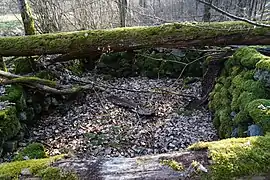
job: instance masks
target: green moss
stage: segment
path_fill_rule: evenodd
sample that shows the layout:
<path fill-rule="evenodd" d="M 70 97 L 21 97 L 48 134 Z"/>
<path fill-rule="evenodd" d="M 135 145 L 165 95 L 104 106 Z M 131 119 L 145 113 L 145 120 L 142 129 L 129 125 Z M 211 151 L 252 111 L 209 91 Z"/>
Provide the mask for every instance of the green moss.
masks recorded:
<path fill-rule="evenodd" d="M 16 85 L 12 85 L 7 87 L 6 88 L 6 92 L 4 96 L 0 96 L 0 101 L 9 101 L 15 103 L 16 103 L 16 107 L 18 111 L 20 111 L 26 108 L 25 93 L 22 87 L 23 86 Z"/>
<path fill-rule="evenodd" d="M 74 73 L 74 74 L 78 76 L 82 75 L 82 74 L 84 70 L 83 63 L 79 60 L 75 61 L 74 61 L 72 65 L 68 66 L 67 69 L 68 69 Z"/>
<path fill-rule="evenodd" d="M 65 172 L 61 171 L 61 169 L 53 167 L 49 167 L 41 171 L 38 175 L 44 180 L 77 180 L 78 178 L 76 174 L 69 172 Z"/>
<path fill-rule="evenodd" d="M 8 108 L 0 111 L 0 143 L 2 138 L 2 140 L 6 140 L 12 138 L 17 135 L 21 127 L 19 120 L 16 115 L 16 108 L 14 107 L 10 107 Z"/>
<path fill-rule="evenodd" d="M 235 125 L 244 125 L 252 122 L 252 120 L 248 115 L 248 113 L 244 111 L 241 111 L 238 113 L 237 114 L 233 120 Z"/>
<path fill-rule="evenodd" d="M 54 81 L 49 80 L 45 79 L 43 79 L 36 77 L 31 77 L 27 76 L 29 77 L 21 77 L 12 79 L 12 81 L 16 82 L 17 83 L 27 82 L 32 83 L 36 83 L 49 86 L 51 87 L 55 87 L 56 86 L 56 82 Z"/>
<path fill-rule="evenodd" d="M 209 108 L 214 111 L 228 106 L 228 104 L 230 104 L 229 94 L 228 90 L 224 87 L 223 86 L 220 90 L 216 89 L 215 93 L 214 93 L 212 98 L 210 99 L 212 99 L 209 103 Z"/>
<path fill-rule="evenodd" d="M 220 125 L 218 129 L 218 133 L 220 138 L 226 138 L 231 137 L 232 128 L 233 126 L 233 122 L 230 116 L 230 113 L 231 111 L 228 105 L 228 108 L 225 108 L 221 110 L 219 110 L 214 114 L 217 115 L 219 117 Z"/>
<path fill-rule="evenodd" d="M 22 11 L 21 12 L 21 16 L 24 23 L 23 22 L 24 26 L 25 34 L 28 35 L 34 35 L 36 32 L 35 28 L 35 24 L 34 19 L 32 15 L 31 9 L 27 1 L 26 1 Z"/>
<path fill-rule="evenodd" d="M 55 74 L 52 73 L 52 72 L 45 70 L 41 71 L 38 72 L 38 74 L 37 72 L 35 76 L 39 78 L 51 80 L 54 80 L 56 78 Z"/>
<path fill-rule="evenodd" d="M 234 56 L 235 60 L 241 62 L 241 65 L 248 68 L 255 68 L 257 62 L 261 60 L 264 56 L 257 52 L 256 49 L 248 47 L 243 47 L 238 49 L 233 56 Z"/>
<path fill-rule="evenodd" d="M 237 105 L 238 105 L 240 111 L 244 111 L 245 110 L 247 105 L 252 101 L 259 98 L 259 96 L 254 93 L 249 92 L 245 91 L 241 93 L 237 101 Z"/>
<path fill-rule="evenodd" d="M 270 71 L 270 59 L 268 56 L 268 59 L 264 59 L 260 61 L 256 64 L 256 68 L 264 70 Z"/>
<path fill-rule="evenodd" d="M 174 170 L 176 171 L 180 171 L 184 170 L 184 168 L 182 164 L 174 160 L 163 160 L 160 162 L 162 165 L 166 165 L 170 167 Z"/>
<path fill-rule="evenodd" d="M 261 126 L 264 132 L 270 132 L 270 100 L 266 99 L 257 99 L 249 103 L 246 109 L 250 116 L 254 121 L 257 124 Z M 259 107 L 262 106 L 264 107 Z"/>
<path fill-rule="evenodd" d="M 239 138 L 233 138 L 219 141 L 211 142 L 202 142 L 194 144 L 187 149 L 192 150 L 197 150 L 208 149 L 209 153 L 209 156 L 213 162 L 210 166 L 210 172 L 205 179 L 220 180 L 229 180 L 238 177 L 254 175 L 258 175 L 262 173 L 266 173 L 270 171 L 270 155 L 269 151 L 270 147 L 270 134 L 266 134 L 268 135 L 262 137 L 258 136 L 257 137 Z"/>
<path fill-rule="evenodd" d="M 198 23 L 194 24 L 190 23 L 179 23 L 165 24 L 160 26 L 144 27 L 134 27 L 118 28 L 103 30 L 92 30 L 76 32 L 63 32 L 55 34 L 45 34 L 26 37 L 9 37 L 0 39 L 0 51 L 4 55 L 10 51 L 14 51 L 14 46 L 22 52 L 28 52 L 32 54 L 36 54 L 41 52 L 30 52 L 38 47 L 42 49 L 46 49 L 46 53 L 50 54 L 61 53 L 63 54 L 71 52 L 75 48 L 79 51 L 93 50 L 90 46 L 94 44 L 101 49 L 105 48 L 107 49 L 111 42 L 116 45 L 122 45 L 124 39 L 127 44 L 137 45 L 152 46 L 154 42 L 158 43 L 164 41 L 164 37 L 171 39 L 177 38 L 177 41 L 195 39 L 206 39 L 216 37 L 224 36 L 224 32 L 226 32 L 226 36 L 247 32 L 248 28 L 252 30 L 245 36 L 252 37 L 258 34 L 268 33 L 268 28 L 253 28 L 253 26 L 247 23 L 233 21 L 235 22 L 215 22 L 211 23 L 210 28 L 208 23 Z M 109 50 L 113 51 L 113 45 Z"/>
<path fill-rule="evenodd" d="M 0 99 L 3 101 L 8 101 L 15 102 L 22 96 L 23 90 L 22 86 L 14 85 L 12 85 L 8 87 L 7 86 L 5 96 L 1 96 Z"/>
<path fill-rule="evenodd" d="M 15 67 L 14 71 L 16 75 L 17 74 L 25 74 L 33 72 L 36 70 L 36 63 L 35 58 L 31 57 L 19 57 L 13 60 L 16 62 L 14 63 Z"/>
<path fill-rule="evenodd" d="M 33 143 L 31 144 L 26 147 L 20 152 L 15 156 L 13 160 L 15 161 L 19 161 L 24 160 L 25 155 L 26 156 L 30 159 L 35 159 L 46 158 L 47 156 L 47 154 L 46 153 L 43 145 L 39 143 Z"/>
<path fill-rule="evenodd" d="M 231 93 L 232 95 L 231 108 L 232 111 L 237 111 L 235 112 L 239 111 L 239 104 L 238 100 L 241 93 L 241 90 L 238 88 L 232 88 L 232 92 Z"/>
<path fill-rule="evenodd" d="M 18 179 L 18 177 L 23 169 L 27 168 L 28 169 L 29 169 L 32 174 L 37 175 L 42 174 L 42 171 L 47 168 L 49 167 L 49 165 L 55 161 L 59 160 L 64 157 L 62 156 L 64 155 L 61 155 L 57 156 L 48 158 L 40 159 L 34 159 L 22 161 L 17 161 L 9 163 L 4 163 L 0 164 L 0 177 L 7 177 L 10 179 Z"/>

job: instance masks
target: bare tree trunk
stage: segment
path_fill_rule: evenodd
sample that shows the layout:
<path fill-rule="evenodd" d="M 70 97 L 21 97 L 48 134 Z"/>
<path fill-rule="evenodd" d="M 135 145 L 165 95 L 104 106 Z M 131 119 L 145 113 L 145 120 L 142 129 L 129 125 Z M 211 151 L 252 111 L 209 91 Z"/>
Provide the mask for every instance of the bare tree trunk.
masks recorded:
<path fill-rule="evenodd" d="M 245 1 L 247 0 L 239 0 L 238 3 L 237 15 L 241 17 L 244 17 L 244 13 Z"/>
<path fill-rule="evenodd" d="M 211 11 L 210 13 L 211 8 L 209 6 L 205 5 L 204 4 L 204 8 L 203 21 L 206 22 L 210 22 L 211 16 Z M 212 0 L 207 0 L 205 1 L 212 4 Z"/>
<path fill-rule="evenodd" d="M 261 11 L 261 12 L 260 20 L 263 20 L 264 12 L 265 12 L 265 8 L 267 0 L 263 0 Z"/>
<path fill-rule="evenodd" d="M 251 20 L 253 12 L 255 5 L 255 0 L 251 0 L 250 6 L 249 7 L 248 16 Z"/>
<path fill-rule="evenodd" d="M 19 9 L 21 13 L 22 20 L 24 25 L 25 35 L 34 35 L 36 32 L 34 22 L 34 20 L 32 16 L 31 10 L 27 1 L 28 0 L 18 0 Z"/>
<path fill-rule="evenodd" d="M 126 25 L 126 21 L 127 7 L 128 3 L 127 5 L 127 0 L 118 0 L 119 13 L 120 19 L 120 25 L 121 27 L 125 27 Z"/>

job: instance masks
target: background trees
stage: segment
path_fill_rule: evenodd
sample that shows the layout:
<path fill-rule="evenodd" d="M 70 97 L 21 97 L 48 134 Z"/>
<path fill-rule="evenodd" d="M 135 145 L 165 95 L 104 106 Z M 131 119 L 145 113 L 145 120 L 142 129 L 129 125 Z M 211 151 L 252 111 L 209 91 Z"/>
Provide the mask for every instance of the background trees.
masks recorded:
<path fill-rule="evenodd" d="M 219 21 L 230 20 L 223 15 L 200 3 L 196 0 L 97 0 L 29 0 L 29 3 L 33 11 L 37 29 L 42 33 L 61 31 L 68 31 L 84 29 L 93 29 L 110 28 L 122 26 L 153 25 L 156 25 L 171 21 Z M 216 6 L 235 15 L 255 20 L 269 20 L 270 16 L 270 0 L 205 0 Z M 0 15 L 9 14 L 15 14 L 20 12 L 16 0 L 4 0 L 0 2 Z"/>

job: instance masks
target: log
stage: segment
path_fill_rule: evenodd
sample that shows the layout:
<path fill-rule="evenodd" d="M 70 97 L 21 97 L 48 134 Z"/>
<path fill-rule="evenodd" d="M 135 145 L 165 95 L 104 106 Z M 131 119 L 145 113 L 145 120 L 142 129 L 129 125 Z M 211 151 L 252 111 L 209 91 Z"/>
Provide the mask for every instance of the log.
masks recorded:
<path fill-rule="evenodd" d="M 26 56 L 50 54 L 84 53 L 95 54 L 106 52 L 116 52 L 136 49 L 156 47 L 171 47 L 178 48 L 198 46 L 210 46 L 215 45 L 219 46 L 240 44 L 247 45 L 266 45 L 270 44 L 270 37 L 269 28 L 265 27 L 257 27 L 244 22 L 233 21 L 235 22 L 194 23 L 177 23 L 165 24 L 160 26 L 142 27 L 135 27 L 119 28 L 103 30 L 88 30 L 73 32 L 65 32 L 50 34 L 35 35 L 16 37 L 0 37 L 0 56 Z"/>
<path fill-rule="evenodd" d="M 123 179 L 128 180 L 140 179 L 147 180 L 182 180 L 211 179 L 215 180 L 246 179 L 270 179 L 270 152 L 270 132 L 264 136 L 260 136 L 243 138 L 234 138 L 210 142 L 203 142 L 195 143 L 185 150 L 166 154 L 150 155 L 132 158 L 119 158 L 121 157 L 109 158 L 104 157 L 93 159 L 87 159 L 71 158 L 63 159 L 52 164 L 52 166 L 57 167 L 69 172 L 72 171 L 79 176 L 79 179 L 104 180 L 108 179 L 113 180 Z"/>
<path fill-rule="evenodd" d="M 209 164 L 206 151 L 193 151 L 189 152 L 177 152 L 169 154 L 149 155 L 140 157 L 130 158 L 102 158 L 94 160 L 92 159 L 65 159 L 57 162 L 53 164 L 54 167 L 58 167 L 67 171 L 73 171 L 78 175 L 80 180 L 108 180 L 106 179 L 115 180 L 123 179 L 126 180 L 132 180 L 136 179 L 141 180 L 176 180 L 187 179 L 191 178 L 195 180 L 200 178 L 195 174 L 195 168 L 193 168 L 192 163 L 194 161 L 199 161 L 204 164 Z M 186 170 L 180 171 L 170 166 L 170 161 L 172 165 L 174 162 L 177 167 L 175 159 L 181 162 L 184 169 Z M 169 162 L 167 166 L 165 162 Z"/>

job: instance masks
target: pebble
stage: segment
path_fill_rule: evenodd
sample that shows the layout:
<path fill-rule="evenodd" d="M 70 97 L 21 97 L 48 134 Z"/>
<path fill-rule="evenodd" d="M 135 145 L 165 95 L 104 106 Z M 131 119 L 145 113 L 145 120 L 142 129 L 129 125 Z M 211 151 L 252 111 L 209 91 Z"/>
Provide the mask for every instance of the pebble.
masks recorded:
<path fill-rule="evenodd" d="M 21 170 L 21 175 L 26 176 L 31 176 L 32 174 L 28 168 L 25 168 Z"/>

